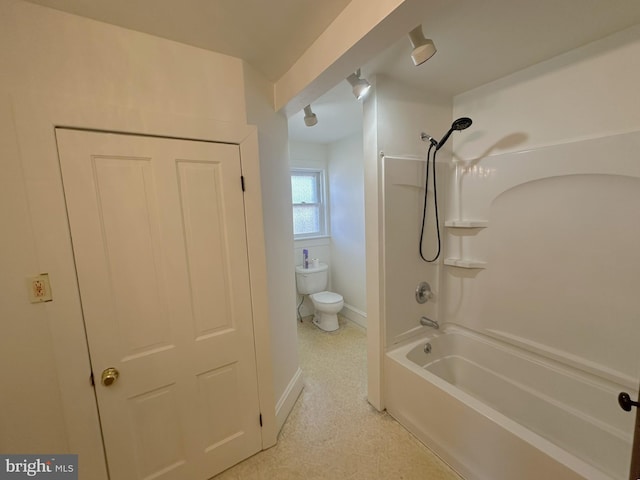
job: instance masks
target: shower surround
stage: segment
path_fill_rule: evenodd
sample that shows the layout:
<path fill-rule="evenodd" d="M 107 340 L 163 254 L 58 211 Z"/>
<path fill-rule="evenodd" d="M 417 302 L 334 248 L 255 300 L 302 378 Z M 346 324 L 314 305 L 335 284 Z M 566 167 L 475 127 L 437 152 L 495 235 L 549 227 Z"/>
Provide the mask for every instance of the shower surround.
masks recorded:
<path fill-rule="evenodd" d="M 631 279 L 640 268 L 640 253 L 634 251 L 637 235 L 610 235 L 625 230 L 629 222 L 640 225 L 640 214 L 631 210 L 640 203 L 640 163 L 628 161 L 631 153 L 640 151 L 640 133 L 631 133 L 483 158 L 482 166 L 464 167 L 453 177 L 475 200 L 459 194 L 457 211 L 469 213 L 446 226 L 447 240 L 439 287 L 441 307 L 437 319 L 446 325 L 443 336 L 419 325 L 400 335 L 385 359 L 386 384 L 385 397 L 387 410 L 468 478 L 509 479 L 517 467 L 540 474 L 543 467 L 552 478 L 624 479 L 632 443 L 633 419 L 619 408 L 616 395 L 622 390 L 636 392 L 638 379 L 637 320 L 632 303 L 610 300 L 632 298 L 639 284 Z M 398 210 L 396 189 L 408 189 L 398 172 L 417 168 L 414 160 L 390 159 L 384 166 L 390 180 L 386 197 L 390 210 Z M 510 454 L 496 458 L 477 458 L 478 442 Z M 463 436 L 467 441 L 452 441 L 451 423 L 442 423 L 444 418 L 451 418 L 457 429 L 453 437 Z M 420 355 L 422 346 L 430 340 L 432 354 Z M 454 266 L 452 258 L 466 265 L 477 265 L 473 269 Z M 406 347 L 409 334 L 422 336 Z M 467 311 L 471 302 L 476 305 L 476 312 Z M 607 328 L 606 322 L 616 322 L 616 328 Z M 504 174 L 515 167 L 519 173 Z"/>
<path fill-rule="evenodd" d="M 441 261 L 433 266 L 420 261 L 417 250 L 424 165 L 419 149 L 392 150 L 379 135 L 378 145 L 386 154 L 379 164 L 383 198 L 382 278 L 383 336 L 387 354 L 383 360 L 385 407 L 392 414 L 469 479 L 497 478 L 501 467 L 535 466 L 536 478 L 624 479 L 628 473 L 634 417 L 618 407 L 617 392 L 628 391 L 636 399 L 640 374 L 640 319 L 636 302 L 640 268 L 640 153 L 640 99 L 629 94 L 640 80 L 640 65 L 630 64 L 629 58 L 640 58 L 640 28 L 634 27 L 454 98 L 453 117 L 468 116 L 475 120 L 471 129 L 454 138 L 452 153 L 443 148 L 438 164 L 443 246 Z M 409 362 L 410 351 L 435 335 L 433 330 L 418 325 L 422 314 L 438 321 L 444 334 L 465 332 L 478 343 L 435 341 L 456 346 L 425 362 Z M 428 280 L 435 294 L 424 306 L 416 303 L 412 294 L 419 280 Z M 401 137 L 409 125 L 397 121 L 388 137 Z M 433 129 L 427 104 L 425 117 L 414 130 Z M 464 381 L 484 375 L 483 392 Z M 506 441 L 501 447 L 485 448 L 494 434 Z M 433 244 L 433 224 L 427 225 L 426 242 Z M 559 425 L 570 433 L 561 441 L 555 433 Z M 476 355 L 478 345 L 493 345 L 480 356 Z M 522 385 L 531 397 L 515 394 Z M 481 462 L 472 452 L 481 445 Z M 538 370 L 526 370 L 524 358 Z M 509 364 L 509 376 L 497 367 Z M 465 424 L 478 426 L 478 431 L 465 430 Z M 469 414 L 467 422 L 455 420 Z M 400 271 L 405 280 L 395 281 Z M 508 403 L 491 402 L 496 397 Z"/>

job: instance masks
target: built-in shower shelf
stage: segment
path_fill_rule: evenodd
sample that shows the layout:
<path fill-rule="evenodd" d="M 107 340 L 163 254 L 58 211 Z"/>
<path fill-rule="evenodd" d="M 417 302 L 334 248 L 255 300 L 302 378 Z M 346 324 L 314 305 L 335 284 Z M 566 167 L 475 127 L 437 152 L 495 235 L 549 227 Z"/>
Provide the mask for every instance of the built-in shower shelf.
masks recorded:
<path fill-rule="evenodd" d="M 487 266 L 487 262 L 458 258 L 447 258 L 443 261 L 445 265 L 469 269 L 485 269 Z"/>
<path fill-rule="evenodd" d="M 486 228 L 488 225 L 488 221 L 484 220 L 451 220 L 445 222 L 445 226 L 451 228 Z"/>

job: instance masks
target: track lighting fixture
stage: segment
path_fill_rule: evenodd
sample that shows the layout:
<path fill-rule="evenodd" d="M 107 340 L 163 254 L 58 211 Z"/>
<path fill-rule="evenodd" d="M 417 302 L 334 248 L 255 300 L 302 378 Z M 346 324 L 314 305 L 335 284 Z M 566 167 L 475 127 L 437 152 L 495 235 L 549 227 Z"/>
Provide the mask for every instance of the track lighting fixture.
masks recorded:
<path fill-rule="evenodd" d="M 318 121 L 316 114 L 312 112 L 311 107 L 312 106 L 308 105 L 304 107 L 304 114 L 305 112 L 304 121 L 306 126 L 309 127 L 316 125 Z"/>
<path fill-rule="evenodd" d="M 347 77 L 347 81 L 351 84 L 354 96 L 359 100 L 363 98 L 369 90 L 371 88 L 371 84 L 365 79 L 360 78 L 361 72 L 359 68 L 355 73 L 353 73 Z"/>
<path fill-rule="evenodd" d="M 421 24 L 412 30 L 409 34 L 409 38 L 413 49 L 411 55 L 412 60 L 415 66 L 421 65 L 434 55 L 437 51 L 434 42 L 430 39 L 426 39 L 423 34 Z"/>

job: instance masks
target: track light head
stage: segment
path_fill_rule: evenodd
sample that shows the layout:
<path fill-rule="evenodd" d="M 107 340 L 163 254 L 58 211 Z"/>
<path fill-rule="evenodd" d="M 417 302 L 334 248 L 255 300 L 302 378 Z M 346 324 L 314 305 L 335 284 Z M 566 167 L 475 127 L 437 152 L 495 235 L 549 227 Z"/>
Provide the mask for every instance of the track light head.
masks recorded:
<path fill-rule="evenodd" d="M 423 34 L 421 24 L 412 30 L 409 34 L 409 38 L 413 49 L 411 55 L 412 60 L 415 66 L 420 65 L 425 62 L 435 54 L 437 50 L 434 43 L 431 39 L 426 39 Z"/>
<path fill-rule="evenodd" d="M 361 72 L 359 68 L 355 73 L 353 73 L 347 77 L 347 81 L 351 84 L 353 93 L 357 100 L 359 100 L 363 98 L 371 88 L 371 84 L 365 79 L 360 78 Z"/>
<path fill-rule="evenodd" d="M 310 105 L 308 105 L 304 107 L 304 114 L 305 112 L 304 121 L 306 126 L 309 127 L 316 125 L 318 121 L 316 114 L 312 112 Z"/>

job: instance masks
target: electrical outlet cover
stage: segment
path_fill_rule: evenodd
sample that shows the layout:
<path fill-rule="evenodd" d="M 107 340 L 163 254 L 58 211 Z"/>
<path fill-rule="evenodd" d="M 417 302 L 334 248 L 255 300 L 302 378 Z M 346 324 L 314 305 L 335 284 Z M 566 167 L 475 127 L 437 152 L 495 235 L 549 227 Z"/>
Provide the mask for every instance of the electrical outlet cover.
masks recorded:
<path fill-rule="evenodd" d="M 39 303 L 52 301 L 52 295 L 48 273 L 44 273 L 39 275 L 34 276 L 27 279 L 27 284 L 29 295 L 29 299 L 31 303 Z"/>

